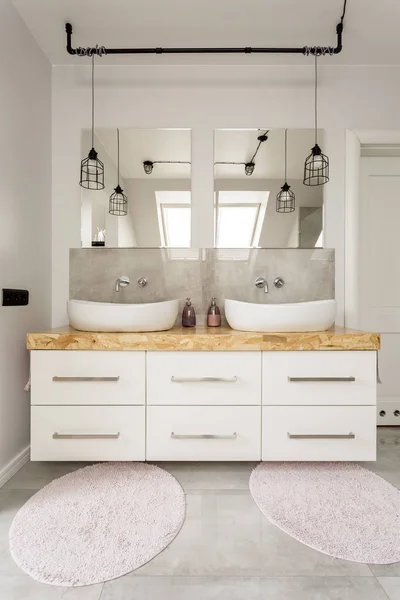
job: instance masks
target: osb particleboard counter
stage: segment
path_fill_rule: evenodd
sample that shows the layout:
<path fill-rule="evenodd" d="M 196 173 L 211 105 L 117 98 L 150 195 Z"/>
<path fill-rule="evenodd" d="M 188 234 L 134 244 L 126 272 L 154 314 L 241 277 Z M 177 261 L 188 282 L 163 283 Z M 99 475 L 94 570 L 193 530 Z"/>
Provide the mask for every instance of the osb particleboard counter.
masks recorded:
<path fill-rule="evenodd" d="M 60 328 L 47 332 L 31 333 L 27 334 L 27 349 L 32 350 L 61 350 L 154 351 L 279 351 L 324 350 L 376 350 L 380 348 L 380 334 L 347 329 L 336 326 L 327 331 L 298 333 L 264 333 L 237 331 L 225 326 L 217 328 L 198 327 L 194 328 L 176 327 L 168 331 L 140 333 L 113 333 L 77 331 L 69 327 Z"/>

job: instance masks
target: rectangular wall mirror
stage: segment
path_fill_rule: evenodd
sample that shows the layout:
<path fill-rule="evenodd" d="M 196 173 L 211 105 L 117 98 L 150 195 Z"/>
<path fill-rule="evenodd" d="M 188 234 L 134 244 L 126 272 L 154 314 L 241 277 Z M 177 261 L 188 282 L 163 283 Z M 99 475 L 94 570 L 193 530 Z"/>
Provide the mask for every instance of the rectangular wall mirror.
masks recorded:
<path fill-rule="evenodd" d="M 258 247 L 265 248 L 308 248 L 323 247 L 323 186 L 307 186 L 303 184 L 304 162 L 315 143 L 315 131 L 310 129 L 286 129 L 287 151 L 287 182 L 295 195 L 295 207 L 293 212 L 277 212 L 276 198 L 285 182 L 285 129 L 220 129 L 215 131 L 214 182 L 214 245 L 218 248 Z M 318 140 L 323 144 L 323 132 L 318 130 Z"/>
<path fill-rule="evenodd" d="M 104 163 L 105 179 L 105 190 L 81 190 L 81 247 L 168 247 L 181 248 L 190 247 L 191 225 L 191 131 L 187 129 L 119 129 L 120 185 L 127 198 L 127 214 L 123 216 L 116 216 L 109 213 L 109 199 L 118 183 L 118 157 L 117 130 L 99 128 L 96 132 L 95 145 L 100 160 Z M 82 157 L 86 156 L 91 146 L 91 131 L 82 130 Z"/>

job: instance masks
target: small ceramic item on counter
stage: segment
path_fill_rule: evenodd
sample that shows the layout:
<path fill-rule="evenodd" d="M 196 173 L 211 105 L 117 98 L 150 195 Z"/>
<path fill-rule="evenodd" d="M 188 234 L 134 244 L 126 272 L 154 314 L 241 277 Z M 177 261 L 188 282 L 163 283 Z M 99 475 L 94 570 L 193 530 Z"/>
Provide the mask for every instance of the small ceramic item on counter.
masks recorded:
<path fill-rule="evenodd" d="M 211 304 L 208 311 L 207 320 L 207 326 L 210 327 L 219 327 L 221 324 L 221 315 L 220 310 L 216 303 L 217 298 L 212 298 Z"/>
<path fill-rule="evenodd" d="M 187 298 L 185 307 L 184 308 L 182 314 L 182 326 L 185 327 L 195 327 L 196 325 L 196 316 L 194 307 L 192 306 L 190 298 Z"/>

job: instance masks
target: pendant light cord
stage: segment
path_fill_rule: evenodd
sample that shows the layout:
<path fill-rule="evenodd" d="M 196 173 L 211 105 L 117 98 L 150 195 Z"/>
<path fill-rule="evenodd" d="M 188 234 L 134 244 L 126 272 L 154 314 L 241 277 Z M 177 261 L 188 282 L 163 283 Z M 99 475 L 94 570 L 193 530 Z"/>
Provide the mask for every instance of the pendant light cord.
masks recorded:
<path fill-rule="evenodd" d="M 285 129 L 285 183 L 287 183 L 287 129 Z"/>
<path fill-rule="evenodd" d="M 346 8 L 347 0 L 344 0 L 343 12 L 341 18 L 341 22 L 343 26 L 344 16 L 345 18 Z"/>
<path fill-rule="evenodd" d="M 260 147 L 263 142 L 262 140 L 259 140 L 259 142 L 255 152 L 249 162 L 252 163 L 253 163 L 256 156 L 258 152 Z M 269 130 L 267 130 L 263 135 L 259 137 L 263 137 L 266 136 L 269 132 Z"/>
<path fill-rule="evenodd" d="M 94 62 L 95 55 L 93 53 L 92 55 L 92 148 L 94 148 L 94 120 L 95 102 L 95 98 L 94 79 L 94 71 L 95 67 Z"/>
<path fill-rule="evenodd" d="M 317 114 L 318 100 L 318 75 L 317 60 L 318 58 L 316 53 L 315 58 L 315 143 L 317 146 L 318 138 L 318 133 L 317 135 L 318 127 L 318 118 Z"/>
<path fill-rule="evenodd" d="M 120 186 L 120 143 L 119 128 L 117 128 L 117 164 L 118 182 L 118 186 Z"/>

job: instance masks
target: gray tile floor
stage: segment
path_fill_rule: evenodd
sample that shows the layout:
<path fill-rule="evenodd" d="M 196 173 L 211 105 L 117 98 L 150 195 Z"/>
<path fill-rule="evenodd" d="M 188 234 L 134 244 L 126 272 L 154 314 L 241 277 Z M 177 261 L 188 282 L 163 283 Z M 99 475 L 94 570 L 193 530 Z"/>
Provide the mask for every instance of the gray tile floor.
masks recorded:
<path fill-rule="evenodd" d="M 181 532 L 169 547 L 151 562 L 129 575 L 104 584 L 82 588 L 63 588 L 39 584 L 19 570 L 8 553 L 8 529 L 14 515 L 32 494 L 53 479 L 80 467 L 81 463 L 29 463 L 0 490 L 0 600 L 154 600 L 349 600 L 400 600 L 400 564 L 385 566 L 366 565 L 335 559 L 315 551 L 294 540 L 269 523 L 256 507 L 248 491 L 248 479 L 254 464 L 234 463 L 214 464 L 170 463 L 161 465 L 177 477 L 187 493 L 187 517 Z M 379 429 L 379 457 L 377 463 L 367 463 L 368 466 L 400 489 L 400 429 Z"/>

